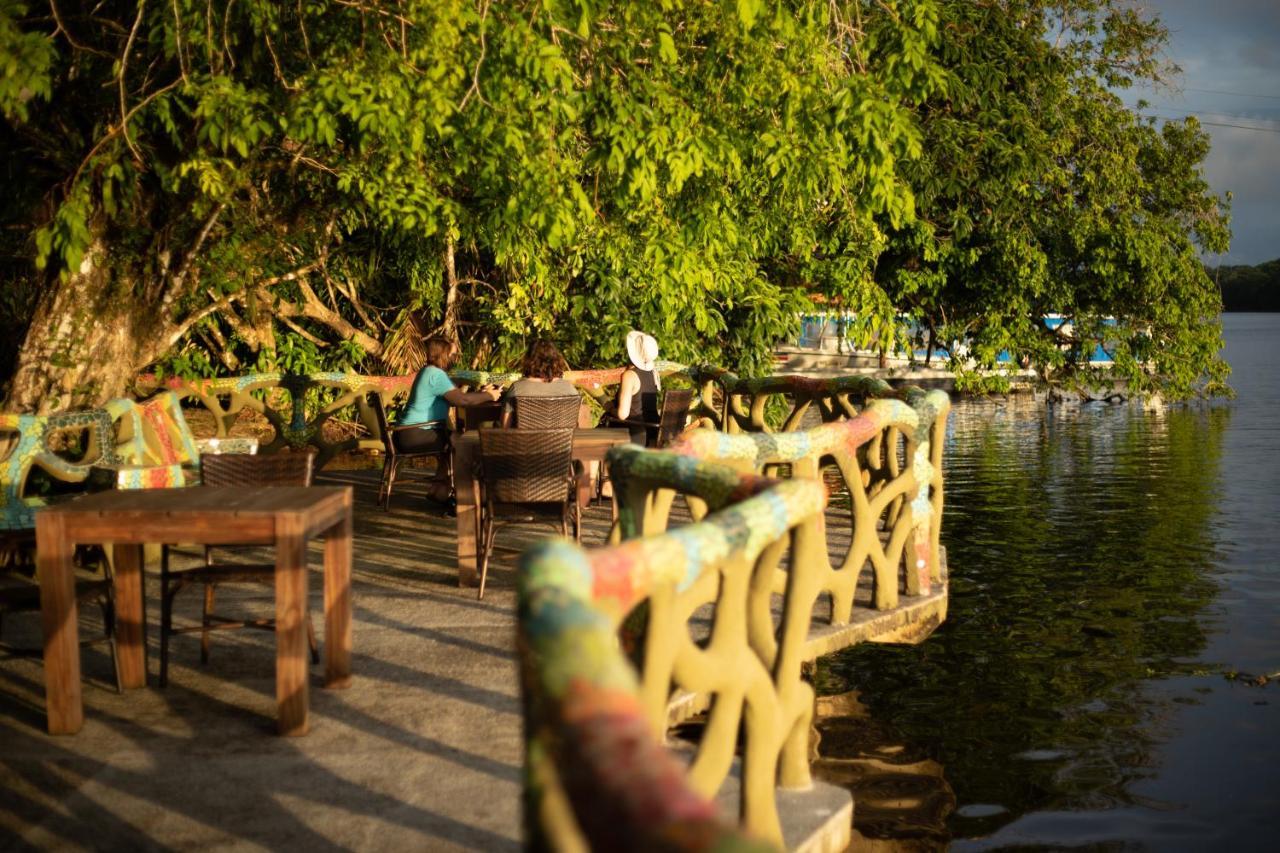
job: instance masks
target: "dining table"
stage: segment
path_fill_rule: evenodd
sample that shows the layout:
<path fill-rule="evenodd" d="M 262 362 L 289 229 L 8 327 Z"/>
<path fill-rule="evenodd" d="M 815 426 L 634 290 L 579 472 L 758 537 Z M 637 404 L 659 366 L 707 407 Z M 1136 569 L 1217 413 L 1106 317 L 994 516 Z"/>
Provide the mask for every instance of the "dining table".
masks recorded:
<path fill-rule="evenodd" d="M 479 437 L 476 431 L 455 435 L 453 440 L 454 456 L 453 465 L 457 506 L 456 529 L 458 582 L 461 587 L 479 586 L 477 562 L 477 530 L 478 511 L 473 494 L 474 465 L 479 453 Z M 574 430 L 572 458 L 586 467 L 593 462 L 599 463 L 601 478 L 605 475 L 606 456 L 610 448 L 630 442 L 630 432 L 626 429 L 596 428 L 579 428 Z M 577 498 L 580 506 L 585 506 L 595 489 L 586 477 L 579 484 Z"/>
<path fill-rule="evenodd" d="M 350 685 L 352 640 L 351 566 L 352 562 L 352 492 L 350 487 L 286 487 L 256 488 L 205 486 L 100 492 L 38 510 L 35 516 L 38 575 L 43 625 L 47 723 L 49 734 L 75 734 L 83 725 L 77 607 L 73 564 L 76 545 L 99 544 L 111 546 L 120 684 L 126 689 L 146 686 L 145 630 L 143 586 L 143 546 L 147 544 L 275 545 L 276 675 L 277 721 L 282 735 L 302 735 L 308 731 L 309 695 L 307 621 L 310 574 L 307 565 L 307 543 L 316 536 L 324 538 L 325 687 L 342 688 Z"/>

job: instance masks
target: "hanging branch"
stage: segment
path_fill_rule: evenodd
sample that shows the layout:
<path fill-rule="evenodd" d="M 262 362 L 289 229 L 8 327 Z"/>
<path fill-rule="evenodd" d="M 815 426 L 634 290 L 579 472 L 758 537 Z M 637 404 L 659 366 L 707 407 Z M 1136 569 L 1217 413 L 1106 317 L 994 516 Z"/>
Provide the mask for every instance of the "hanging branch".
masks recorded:
<path fill-rule="evenodd" d="M 121 130 L 124 140 L 134 156 L 137 163 L 141 164 L 143 160 L 142 156 L 134 144 L 128 132 L 128 121 L 132 113 L 127 109 L 126 96 L 126 75 L 128 59 L 144 14 L 146 4 L 146 0 L 139 0 L 137 15 L 125 45 L 119 61 L 119 72 L 117 77 L 121 118 Z"/>

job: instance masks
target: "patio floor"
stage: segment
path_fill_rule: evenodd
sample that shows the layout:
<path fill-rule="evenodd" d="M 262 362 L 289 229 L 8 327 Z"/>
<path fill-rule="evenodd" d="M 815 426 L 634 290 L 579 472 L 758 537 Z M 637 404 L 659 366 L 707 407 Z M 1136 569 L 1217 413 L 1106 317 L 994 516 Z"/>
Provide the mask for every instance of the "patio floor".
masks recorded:
<path fill-rule="evenodd" d="M 149 687 L 117 694 L 105 645 L 83 650 L 85 725 L 76 736 L 52 738 L 45 733 L 43 676 L 40 658 L 0 659 L 0 850 L 119 848 L 140 850 L 252 848 L 324 850 L 382 848 L 503 850 L 520 848 L 521 726 L 514 645 L 514 562 L 519 550 L 549 532 L 546 528 L 512 527 L 501 531 L 484 602 L 456 584 L 455 521 L 426 509 L 424 481 L 416 470 L 401 476 L 390 513 L 375 508 L 376 470 L 323 471 L 317 483 L 355 487 L 353 679 L 350 689 L 332 691 L 321 688 L 322 664 L 311 667 L 311 733 L 296 739 L 276 736 L 273 634 L 247 630 L 214 633 L 210 664 L 199 664 L 198 634 L 172 640 L 169 687 L 158 688 L 158 579 L 149 572 L 147 586 Z M 906 597 L 895 611 L 860 610 L 849 625 L 812 634 L 815 653 L 876 637 L 902 643 L 923 639 L 945 611 L 945 589 L 926 596 Z M 274 609 L 271 589 L 227 585 L 218 590 L 219 613 L 270 616 Z M 4 641 L 39 648 L 41 638 L 38 613 L 6 618 Z M 603 544 L 611 525 L 608 506 L 600 503 L 584 514 L 584 544 Z M 311 611 L 323 644 L 321 543 L 312 544 Z M 833 555 L 843 554 L 849 544 L 848 515 L 828 509 L 827 534 Z M 193 588 L 178 597 L 175 623 L 196 624 L 202 595 Z M 81 637 L 100 636 L 99 613 L 93 607 L 81 609 Z M 692 619 L 694 632 L 710 627 L 710 605 Z M 870 601 L 869 576 L 858 598 Z"/>
<path fill-rule="evenodd" d="M 210 664 L 199 664 L 198 634 L 176 637 L 171 648 L 170 685 L 158 688 L 158 581 L 147 578 L 149 686 L 117 695 L 105 645 L 84 649 L 85 726 L 75 737 L 50 737 L 44 732 L 42 671 L 39 658 L 0 660 L 0 849 L 126 848 L 131 849 L 305 848 L 312 851 L 349 848 L 518 849 L 522 746 L 514 646 L 514 551 L 497 553 L 484 602 L 455 584 L 453 519 L 425 513 L 421 479 L 398 483 L 392 512 L 374 509 L 376 471 L 338 471 L 321 475 L 317 482 L 352 485 L 356 488 L 353 683 L 346 691 L 321 689 L 322 666 L 312 666 L 311 733 L 298 739 L 275 736 L 274 639 L 269 632 L 245 630 L 214 634 Z M 220 587 L 219 610 L 271 613 L 269 588 Z M 38 613 L 6 619 L 5 641 L 39 646 Z M 312 553 L 312 612 L 323 643 L 320 545 Z M 607 534 L 608 509 L 599 505 L 589 512 L 584 541 L 599 544 Z M 178 619 L 198 619 L 200 592 L 191 589 L 178 598 Z M 537 528 L 508 528 L 498 541 L 518 546 L 542 535 Z M 98 634 L 96 608 L 82 609 L 82 637 Z"/>

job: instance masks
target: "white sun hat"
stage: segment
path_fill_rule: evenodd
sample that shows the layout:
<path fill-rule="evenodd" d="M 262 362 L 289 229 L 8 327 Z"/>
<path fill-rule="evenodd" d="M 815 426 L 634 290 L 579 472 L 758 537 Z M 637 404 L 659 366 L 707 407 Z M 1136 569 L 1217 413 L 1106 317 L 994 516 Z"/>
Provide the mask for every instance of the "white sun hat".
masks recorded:
<path fill-rule="evenodd" d="M 657 340 L 650 335 L 633 329 L 626 336 L 625 343 L 628 356 L 635 367 L 643 371 L 654 371 L 659 350 Z"/>

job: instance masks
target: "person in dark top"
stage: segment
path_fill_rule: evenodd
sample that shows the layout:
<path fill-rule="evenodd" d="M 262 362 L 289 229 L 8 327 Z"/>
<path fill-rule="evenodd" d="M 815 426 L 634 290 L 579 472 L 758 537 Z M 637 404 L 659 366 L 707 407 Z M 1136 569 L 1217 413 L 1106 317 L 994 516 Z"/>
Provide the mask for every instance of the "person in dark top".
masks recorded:
<path fill-rule="evenodd" d="M 658 349 L 657 341 L 651 336 L 642 332 L 633 330 L 626 335 L 626 349 L 632 364 L 622 375 L 617 397 L 615 417 L 630 430 L 632 443 L 650 447 L 656 442 L 660 418 L 659 405 L 660 380 L 656 368 Z"/>

